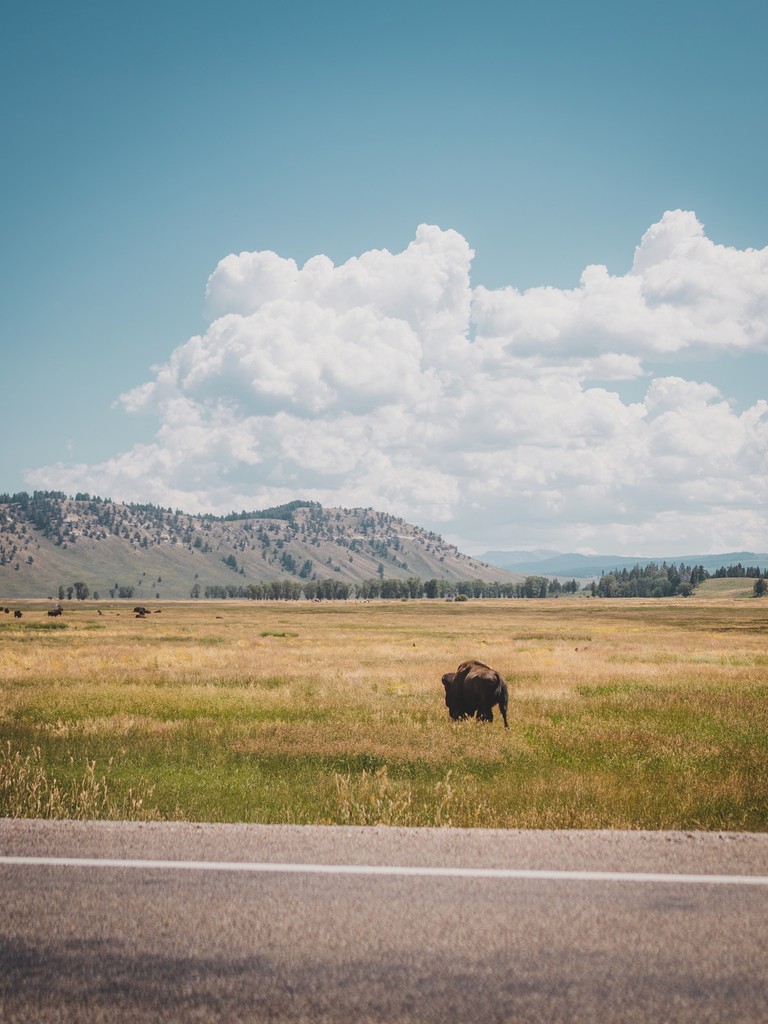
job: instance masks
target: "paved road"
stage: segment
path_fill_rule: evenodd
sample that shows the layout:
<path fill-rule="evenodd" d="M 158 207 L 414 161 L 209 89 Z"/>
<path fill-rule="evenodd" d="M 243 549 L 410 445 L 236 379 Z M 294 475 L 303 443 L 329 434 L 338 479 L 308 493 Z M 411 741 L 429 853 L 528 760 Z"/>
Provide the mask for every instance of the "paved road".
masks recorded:
<path fill-rule="evenodd" d="M 764 1024 L 768 1019 L 768 836 L 662 833 L 469 831 L 0 821 L 0 1019 L 6 1024 L 60 1022 L 300 1022 L 510 1022 Z"/>

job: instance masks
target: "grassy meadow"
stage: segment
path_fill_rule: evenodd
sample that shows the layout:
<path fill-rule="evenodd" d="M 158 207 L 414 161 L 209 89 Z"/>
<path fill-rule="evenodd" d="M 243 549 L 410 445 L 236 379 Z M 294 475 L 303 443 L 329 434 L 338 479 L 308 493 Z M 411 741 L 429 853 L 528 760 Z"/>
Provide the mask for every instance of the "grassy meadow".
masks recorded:
<path fill-rule="evenodd" d="M 152 602 L 153 614 L 137 620 L 130 602 L 67 602 L 61 618 L 48 618 L 43 602 L 16 603 L 24 617 L 0 614 L 0 816 L 479 827 L 764 830 L 768 827 L 768 602 L 714 587 L 689 600 L 428 601 L 357 603 Z M 439 677 L 472 656 L 502 671 L 510 686 L 509 731 L 500 722 L 450 721 Z"/>

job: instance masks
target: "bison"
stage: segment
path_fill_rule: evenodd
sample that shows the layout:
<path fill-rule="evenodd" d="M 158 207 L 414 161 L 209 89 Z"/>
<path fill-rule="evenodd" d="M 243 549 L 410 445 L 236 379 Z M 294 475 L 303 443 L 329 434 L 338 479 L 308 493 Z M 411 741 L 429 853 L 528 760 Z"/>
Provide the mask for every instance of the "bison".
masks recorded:
<path fill-rule="evenodd" d="M 474 717 L 480 721 L 493 721 L 492 707 L 498 704 L 504 723 L 507 729 L 508 690 L 507 683 L 499 673 L 483 663 L 473 660 L 461 663 L 456 672 L 447 673 L 441 678 L 445 689 L 445 702 L 451 718 L 455 720 Z"/>

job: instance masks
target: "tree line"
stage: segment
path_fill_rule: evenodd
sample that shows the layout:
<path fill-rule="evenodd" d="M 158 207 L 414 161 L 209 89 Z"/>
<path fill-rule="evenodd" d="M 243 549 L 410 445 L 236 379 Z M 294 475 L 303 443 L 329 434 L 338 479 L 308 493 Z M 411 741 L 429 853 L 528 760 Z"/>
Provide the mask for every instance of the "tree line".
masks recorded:
<path fill-rule="evenodd" d="M 435 579 L 423 580 L 417 577 L 402 579 L 372 579 L 358 583 L 349 583 L 332 579 L 318 579 L 301 583 L 296 580 L 279 580 L 263 583 L 240 585 L 212 585 L 203 587 L 196 583 L 189 594 L 193 598 L 271 600 L 346 600 L 352 598 L 363 600 L 386 599 L 407 599 L 528 598 L 554 596 L 564 593 L 575 593 L 580 589 L 576 580 L 562 585 L 559 581 L 533 576 L 519 583 Z"/>
<path fill-rule="evenodd" d="M 761 571 L 759 567 L 755 566 L 744 567 L 741 563 L 726 567 L 724 566 L 712 573 L 712 578 L 764 578 L 768 577 L 768 570 Z"/>
<path fill-rule="evenodd" d="M 373 579 L 355 584 L 333 579 L 317 579 L 301 583 L 292 578 L 240 585 L 201 585 L 195 582 L 190 591 L 191 599 L 240 599 L 266 601 L 284 600 L 415 599 L 486 599 L 495 598 L 540 599 L 586 591 L 592 596 L 605 598 L 690 596 L 696 586 L 708 578 L 755 578 L 754 597 L 768 594 L 768 570 L 722 567 L 711 574 L 701 566 L 693 567 L 650 563 L 603 574 L 600 579 L 581 587 L 575 579 L 565 583 L 541 576 L 529 576 L 517 583 L 474 580 L 452 581 L 441 579 L 420 580 L 417 576 L 406 579 Z M 99 591 L 91 592 L 86 583 L 78 581 L 71 584 L 58 586 L 58 599 L 99 600 Z M 134 587 L 116 585 L 108 590 L 110 598 L 133 599 Z"/>
<path fill-rule="evenodd" d="M 603 573 L 599 580 L 591 582 L 589 589 L 593 596 L 604 597 L 650 597 L 689 596 L 698 584 L 709 577 L 709 572 L 702 566 L 689 566 L 682 563 L 678 566 L 664 562 L 660 565 L 654 562 L 650 562 L 644 565 L 638 563 L 631 569 L 616 569 L 611 572 Z"/>

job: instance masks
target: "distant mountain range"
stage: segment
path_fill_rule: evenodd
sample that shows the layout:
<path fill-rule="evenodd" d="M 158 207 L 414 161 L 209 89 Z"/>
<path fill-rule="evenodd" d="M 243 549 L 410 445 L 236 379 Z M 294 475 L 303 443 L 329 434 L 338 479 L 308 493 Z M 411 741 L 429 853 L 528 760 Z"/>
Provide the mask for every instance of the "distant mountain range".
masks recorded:
<path fill-rule="evenodd" d="M 82 493 L 71 498 L 57 491 L 0 495 L 0 599 L 58 596 L 59 588 L 71 588 L 78 582 L 102 599 L 119 596 L 148 600 L 202 597 L 213 588 L 235 590 L 254 584 L 290 581 L 303 586 L 312 581 L 333 580 L 353 584 L 377 579 L 506 582 L 520 581 L 518 574 L 465 555 L 439 535 L 372 509 L 324 508 L 314 502 L 296 501 L 276 508 L 222 517 L 188 514 L 151 505 L 121 504 Z"/>
<path fill-rule="evenodd" d="M 742 552 L 730 552 L 712 555 L 686 555 L 652 558 L 637 556 L 590 556 L 574 553 L 556 553 L 539 551 L 488 551 L 479 556 L 480 560 L 525 576 L 534 575 L 587 579 L 597 577 L 614 569 L 631 569 L 636 565 L 644 566 L 650 563 L 698 566 L 702 566 L 710 572 L 733 565 L 768 567 L 768 553 Z"/>

